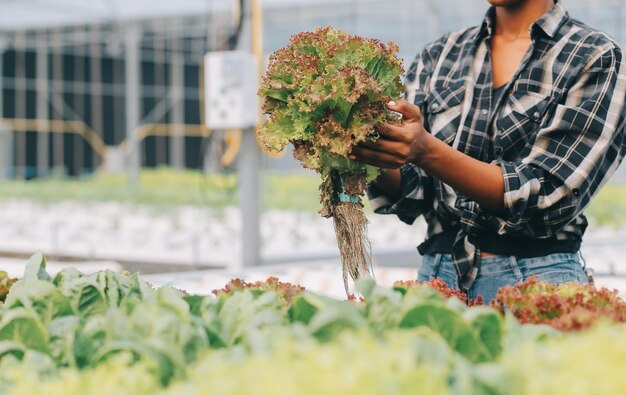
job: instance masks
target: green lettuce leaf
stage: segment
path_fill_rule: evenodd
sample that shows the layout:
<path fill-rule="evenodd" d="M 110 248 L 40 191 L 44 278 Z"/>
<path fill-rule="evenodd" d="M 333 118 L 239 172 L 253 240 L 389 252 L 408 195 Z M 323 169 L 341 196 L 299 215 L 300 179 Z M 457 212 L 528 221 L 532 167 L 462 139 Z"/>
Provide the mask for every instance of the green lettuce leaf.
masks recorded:
<path fill-rule="evenodd" d="M 261 127 L 258 134 L 260 143 L 269 151 L 280 151 L 289 143 L 295 144 L 294 156 L 306 167 L 320 172 L 325 179 L 333 170 L 342 174 L 353 171 L 364 174 L 369 182 L 380 174 L 380 170 L 349 159 L 349 154 L 356 145 L 367 140 L 374 140 L 378 137 L 374 129 L 380 122 L 393 122 L 394 118 L 384 105 L 387 101 L 400 98 L 405 89 L 401 82 L 403 71 L 402 62 L 396 57 L 397 47 L 393 42 L 385 45 L 376 40 L 349 35 L 345 32 L 328 27 L 294 35 L 288 44 L 271 55 L 267 72 L 262 81 L 258 94 L 264 98 L 263 109 L 270 117 Z"/>

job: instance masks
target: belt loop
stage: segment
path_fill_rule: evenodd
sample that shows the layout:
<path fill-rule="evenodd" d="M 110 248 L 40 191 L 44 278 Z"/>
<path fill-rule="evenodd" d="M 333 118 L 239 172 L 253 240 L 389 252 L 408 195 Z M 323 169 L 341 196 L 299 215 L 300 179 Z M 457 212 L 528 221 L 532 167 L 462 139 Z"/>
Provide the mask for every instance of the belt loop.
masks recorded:
<path fill-rule="evenodd" d="M 523 281 L 523 276 L 520 269 L 518 264 L 517 259 L 515 256 L 511 255 L 510 257 L 509 255 L 509 260 L 510 266 L 513 271 L 515 278 L 518 283 Z"/>
<path fill-rule="evenodd" d="M 591 286 L 595 287 L 595 273 L 593 269 L 593 268 L 587 266 L 587 263 L 582 254 L 581 250 L 578 251 L 578 256 L 582 264 L 582 268 L 586 276 L 588 281 Z"/>
<path fill-rule="evenodd" d="M 580 251 L 579 249 L 577 254 L 582 265 L 582 267 L 585 271 L 587 268 L 587 263 L 583 255 L 581 249 Z"/>
<path fill-rule="evenodd" d="M 443 254 L 439 253 L 435 255 L 435 259 L 433 265 L 433 275 L 431 275 L 435 278 L 437 277 L 441 264 L 441 262 Z"/>

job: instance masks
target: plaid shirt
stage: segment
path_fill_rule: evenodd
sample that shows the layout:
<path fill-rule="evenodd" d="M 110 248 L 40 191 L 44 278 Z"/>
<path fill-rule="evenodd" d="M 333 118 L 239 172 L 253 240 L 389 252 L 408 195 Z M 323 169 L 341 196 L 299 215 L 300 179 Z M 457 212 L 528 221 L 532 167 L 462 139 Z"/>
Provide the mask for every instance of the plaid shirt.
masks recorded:
<path fill-rule="evenodd" d="M 422 108 L 425 129 L 461 152 L 485 162 L 499 164 L 504 178 L 504 201 L 506 216 L 496 216 L 414 165 L 408 164 L 401 168 L 401 198 L 395 202 L 388 199 L 380 189 L 370 185 L 369 194 L 371 205 L 377 213 L 398 215 L 403 222 L 410 223 L 423 214 L 428 225 L 428 239 L 448 229 L 459 229 L 452 253 L 462 289 L 469 290 L 477 275 L 481 252 L 471 243 L 472 237 L 485 231 L 504 235 L 563 240 L 580 239 L 588 223 L 581 213 L 595 194 L 619 165 L 626 149 L 624 126 L 625 119 L 626 71 L 621 48 L 607 36 L 569 17 L 562 4 L 558 3 L 530 27 L 532 44 L 497 103 L 493 99 L 489 40 L 493 32 L 495 9 L 491 8 L 480 26 L 449 34 L 430 44 L 420 53 L 406 74 L 407 99 Z"/>

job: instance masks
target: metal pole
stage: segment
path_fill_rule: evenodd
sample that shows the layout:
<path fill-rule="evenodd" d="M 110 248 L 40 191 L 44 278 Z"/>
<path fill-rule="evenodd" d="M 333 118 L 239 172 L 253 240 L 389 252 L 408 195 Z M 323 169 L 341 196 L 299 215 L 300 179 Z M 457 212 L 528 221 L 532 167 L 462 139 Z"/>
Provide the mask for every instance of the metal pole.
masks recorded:
<path fill-rule="evenodd" d="M 165 78 L 167 56 L 166 55 L 165 40 L 160 40 L 156 39 L 152 41 L 153 45 L 153 57 L 155 78 L 154 76 L 155 86 L 165 89 L 166 83 L 166 76 Z M 155 161 L 157 166 L 165 165 L 169 164 L 168 158 L 169 140 L 168 136 L 155 136 Z M 148 119 L 149 122 L 152 121 L 156 122 L 157 117 L 153 117 L 153 119 Z M 158 102 L 152 112 L 156 112 L 155 110 L 159 106 Z"/>
<path fill-rule="evenodd" d="M 37 177 L 45 177 L 49 175 L 49 134 L 48 130 L 49 124 L 49 93 L 48 62 L 47 39 L 42 40 L 39 37 L 36 56 L 36 67 L 37 111 L 38 132 L 37 137 Z"/>
<path fill-rule="evenodd" d="M 242 219 L 242 253 L 241 266 L 256 266 L 261 264 L 260 251 L 261 247 L 260 228 L 261 203 L 260 184 L 261 170 L 261 152 L 257 144 L 255 133 L 255 127 L 245 129 L 242 134 L 239 168 L 239 196 Z"/>
<path fill-rule="evenodd" d="M 170 150 L 171 166 L 175 169 L 179 170 L 185 168 L 185 156 L 184 117 L 184 70 L 184 56 L 181 51 L 179 38 L 174 35 L 171 40 L 172 44 L 170 87 L 170 100 L 172 100 L 172 115 L 171 120 L 172 126 L 171 131 Z"/>
<path fill-rule="evenodd" d="M 52 85 L 54 96 L 52 99 L 56 114 L 54 118 L 58 120 L 65 120 L 65 113 L 63 100 L 66 84 L 64 80 L 63 69 L 63 56 L 64 51 L 61 31 L 58 29 L 53 33 L 52 40 L 56 49 L 53 58 L 53 73 L 54 81 Z M 53 138 L 53 171 L 56 176 L 65 175 L 65 135 L 61 129 L 55 130 Z"/>
<path fill-rule="evenodd" d="M 99 26 L 92 26 L 92 36 L 93 40 L 89 45 L 89 49 L 91 73 L 91 126 L 94 132 L 103 139 L 103 119 L 102 115 L 103 103 L 102 86 L 101 82 L 102 74 L 101 65 L 102 59 L 101 46 L 100 42 L 102 38 L 100 34 L 100 30 Z M 92 162 L 91 166 L 94 170 L 102 162 L 104 158 L 96 158 L 95 152 L 92 156 Z"/>
<path fill-rule="evenodd" d="M 3 64 L 4 52 L 6 48 L 6 37 L 1 35 L 0 36 L 0 181 L 8 179 L 13 166 L 13 134 L 8 129 L 4 122 L 3 87 L 4 78 L 3 77 Z"/>
<path fill-rule="evenodd" d="M 139 24 L 135 23 L 131 23 L 126 26 L 125 33 L 125 84 L 126 106 L 126 137 L 128 144 L 128 163 L 129 181 L 132 186 L 137 187 L 139 180 L 141 165 L 141 148 L 138 133 L 138 129 L 140 121 L 140 61 L 139 57 L 140 47 L 141 28 Z"/>
<path fill-rule="evenodd" d="M 73 136 L 71 140 L 73 148 L 73 155 L 71 168 L 73 169 L 73 174 L 80 176 L 84 174 L 86 166 L 85 159 L 85 143 L 83 138 L 79 136 Z M 84 81 L 85 77 L 85 64 L 84 59 L 75 53 L 77 47 L 72 47 L 72 51 L 74 52 L 74 81 Z M 86 95 L 83 93 L 75 93 L 73 96 L 73 108 L 78 119 L 85 119 L 85 101 Z M 77 28 L 73 31 L 78 40 L 81 37 L 86 35 L 84 28 Z"/>
<path fill-rule="evenodd" d="M 15 116 L 18 120 L 16 130 L 21 132 L 14 135 L 15 141 L 15 173 L 18 178 L 26 178 L 27 175 L 26 128 L 22 120 L 26 119 L 27 109 L 27 97 L 26 93 L 27 89 L 26 76 L 26 57 L 25 32 L 20 32 L 15 35 L 16 52 L 15 53 L 15 74 L 16 78 L 15 101 Z"/>
<path fill-rule="evenodd" d="M 261 264 L 260 252 L 261 248 L 260 225 L 261 205 L 261 190 L 260 186 L 262 153 L 256 141 L 255 126 L 244 130 L 242 136 L 241 149 L 239 159 L 239 195 L 242 219 L 242 253 L 241 266 L 256 266 Z M 252 50 L 257 49 L 255 41 L 258 37 L 260 26 L 256 22 L 260 19 L 255 17 L 260 10 L 254 0 L 247 0 L 244 9 L 240 11 L 245 13 L 244 23 L 240 43 L 241 49 Z"/>

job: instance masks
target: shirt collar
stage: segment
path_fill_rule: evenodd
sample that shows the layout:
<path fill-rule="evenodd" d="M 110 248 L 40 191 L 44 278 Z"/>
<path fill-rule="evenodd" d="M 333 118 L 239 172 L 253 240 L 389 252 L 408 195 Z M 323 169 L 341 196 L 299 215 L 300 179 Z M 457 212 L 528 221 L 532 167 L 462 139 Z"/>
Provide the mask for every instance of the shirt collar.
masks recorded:
<path fill-rule="evenodd" d="M 488 10 L 483 20 L 483 21 L 478 30 L 475 37 L 477 41 L 485 37 L 491 37 L 493 33 L 493 29 L 495 26 L 495 7 L 491 6 Z"/>
<path fill-rule="evenodd" d="M 554 0 L 556 5 L 535 22 L 531 26 L 531 34 L 534 29 L 539 29 L 552 39 L 559 29 L 569 18 L 568 12 L 559 0 Z M 485 16 L 482 23 L 476 33 L 475 40 L 477 41 L 485 37 L 491 37 L 495 26 L 495 7 L 490 7 Z"/>
<path fill-rule="evenodd" d="M 559 29 L 569 18 L 568 12 L 559 0 L 555 0 L 555 6 L 551 9 L 534 23 L 531 29 L 535 28 L 535 26 L 543 31 L 547 35 L 552 39 Z"/>

